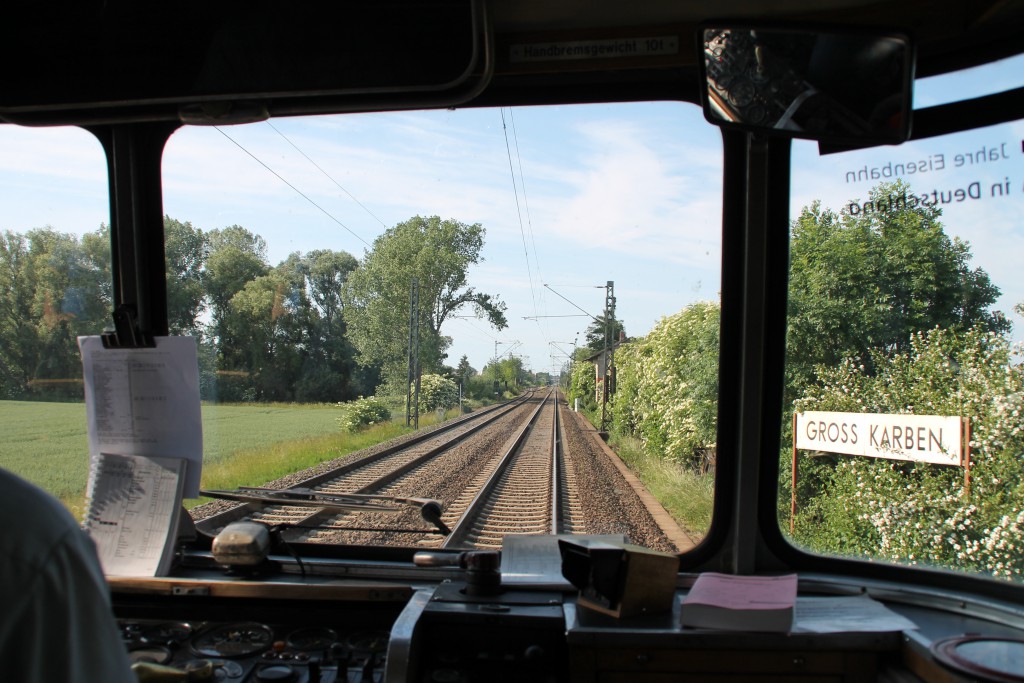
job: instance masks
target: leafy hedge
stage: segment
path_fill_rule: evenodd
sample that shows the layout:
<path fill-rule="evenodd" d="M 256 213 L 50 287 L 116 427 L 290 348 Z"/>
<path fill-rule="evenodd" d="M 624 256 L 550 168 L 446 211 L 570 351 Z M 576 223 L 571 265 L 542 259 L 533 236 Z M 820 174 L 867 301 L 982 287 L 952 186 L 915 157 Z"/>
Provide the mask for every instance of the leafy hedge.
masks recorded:
<path fill-rule="evenodd" d="M 928 564 L 1019 580 L 1024 574 L 1024 434 L 1020 421 L 1024 410 L 1024 371 L 1020 364 L 1020 351 L 999 335 L 974 328 L 964 333 L 938 329 L 912 335 L 907 353 L 875 354 L 869 359 L 849 359 L 832 369 L 818 369 L 821 383 L 795 404 L 798 411 L 811 410 L 966 416 L 971 420 L 971 474 L 968 488 L 961 468 L 859 457 L 801 457 L 798 463 L 798 509 L 794 539 L 816 551 L 894 561 L 909 565 Z M 785 450 L 781 486 L 788 504 L 791 455 Z M 873 365 L 876 370 L 872 375 L 866 368 Z"/>
<path fill-rule="evenodd" d="M 703 453 L 715 447 L 717 426 L 718 362 L 720 307 L 717 302 L 697 302 L 674 315 L 661 319 L 647 336 L 621 346 L 616 354 L 617 386 L 612 400 L 613 428 L 618 434 L 640 437 L 648 454 L 695 466 Z"/>

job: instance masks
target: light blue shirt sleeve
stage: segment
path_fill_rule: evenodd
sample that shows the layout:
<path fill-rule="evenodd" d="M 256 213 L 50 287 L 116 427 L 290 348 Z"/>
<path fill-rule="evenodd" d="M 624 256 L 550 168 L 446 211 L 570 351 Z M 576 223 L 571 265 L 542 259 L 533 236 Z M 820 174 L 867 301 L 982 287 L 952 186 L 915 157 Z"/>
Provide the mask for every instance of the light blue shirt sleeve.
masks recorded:
<path fill-rule="evenodd" d="M 4 517 L 9 525 L 0 542 L 0 620 L 0 659 L 4 664 L 3 680 L 24 683 L 136 683 L 121 635 L 111 609 L 109 593 L 92 541 L 63 506 L 46 494 L 0 470 L 0 512 L 18 512 Z"/>

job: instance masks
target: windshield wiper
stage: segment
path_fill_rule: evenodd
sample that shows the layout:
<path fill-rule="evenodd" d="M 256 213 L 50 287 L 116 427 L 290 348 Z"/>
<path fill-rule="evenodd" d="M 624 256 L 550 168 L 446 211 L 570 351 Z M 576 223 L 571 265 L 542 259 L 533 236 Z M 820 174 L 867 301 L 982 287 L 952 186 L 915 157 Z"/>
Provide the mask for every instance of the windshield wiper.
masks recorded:
<path fill-rule="evenodd" d="M 208 497 L 249 503 L 303 506 L 346 512 L 400 512 L 410 507 L 418 508 L 423 519 L 432 524 L 444 535 L 449 535 L 450 529 L 441 519 L 441 505 L 439 501 L 432 499 L 369 494 L 330 494 L 303 487 L 284 489 L 272 489 L 260 487 L 240 487 L 236 490 L 201 490 L 200 493 Z"/>

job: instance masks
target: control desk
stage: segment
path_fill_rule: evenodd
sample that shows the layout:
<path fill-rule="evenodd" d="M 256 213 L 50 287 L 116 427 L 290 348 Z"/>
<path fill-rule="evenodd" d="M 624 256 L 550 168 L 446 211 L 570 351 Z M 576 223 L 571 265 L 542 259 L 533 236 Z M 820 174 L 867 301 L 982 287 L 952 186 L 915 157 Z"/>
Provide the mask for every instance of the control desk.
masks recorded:
<path fill-rule="evenodd" d="M 333 683 L 510 681 L 596 683 L 686 681 L 953 681 L 986 680 L 956 660 L 956 649 L 942 646 L 968 634 L 982 634 L 1004 649 L 1023 637 L 1022 616 L 924 589 L 832 576 L 800 576 L 800 595 L 870 595 L 916 627 L 893 631 L 756 633 L 688 629 L 680 626 L 680 604 L 694 576 L 680 574 L 668 610 L 619 618 L 594 610 L 567 586 L 481 586 L 458 567 L 420 567 L 391 562 L 363 566 L 336 564 L 331 575 L 258 577 L 227 576 L 214 570 L 190 571 L 188 576 L 141 579 L 111 579 L 115 609 L 131 659 L 154 681 L 189 681 Z"/>

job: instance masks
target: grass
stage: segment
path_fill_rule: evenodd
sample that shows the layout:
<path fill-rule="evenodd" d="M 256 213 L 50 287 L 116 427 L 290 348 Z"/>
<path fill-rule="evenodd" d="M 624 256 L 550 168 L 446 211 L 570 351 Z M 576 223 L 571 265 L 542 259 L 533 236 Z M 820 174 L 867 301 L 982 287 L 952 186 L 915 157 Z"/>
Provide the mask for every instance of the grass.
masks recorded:
<path fill-rule="evenodd" d="M 257 486 L 300 470 L 331 460 L 396 437 L 408 432 L 403 423 L 395 421 L 352 434 L 338 432 L 329 436 L 305 438 L 272 444 L 268 446 L 237 450 L 229 456 L 208 464 L 204 462 L 202 487 L 212 489 L 232 489 L 241 486 Z M 207 502 L 207 498 L 185 501 L 188 508 Z"/>
<path fill-rule="evenodd" d="M 66 502 L 78 493 L 79 499 L 83 495 L 88 472 L 88 442 L 85 424 L 85 405 L 81 403 L 54 403 L 11 401 L 0 401 L 0 423 L 3 427 L 3 436 L 0 442 L 0 466 L 42 487 Z"/>
<path fill-rule="evenodd" d="M 335 421 L 339 411 L 332 405 L 263 404 L 218 405 L 203 405 L 204 457 L 202 487 L 221 489 L 260 485 L 289 473 L 343 456 L 407 432 L 402 418 L 355 434 L 341 433 Z M 57 496 L 72 512 L 81 518 L 88 475 L 88 444 L 84 404 L 0 401 L 0 423 L 4 428 L 4 437 L 0 447 L 0 465 Z M 435 413 L 420 415 L 420 427 L 427 427 L 443 418 Z M 205 500 L 186 501 L 191 508 Z"/>
<path fill-rule="evenodd" d="M 706 534 L 711 522 L 714 480 L 714 474 L 701 475 L 677 463 L 647 454 L 639 440 L 629 437 L 613 436 L 610 445 L 677 522 L 698 541 Z"/>

